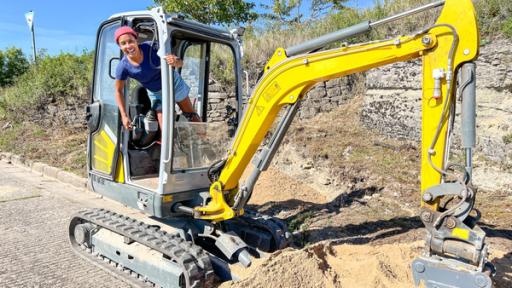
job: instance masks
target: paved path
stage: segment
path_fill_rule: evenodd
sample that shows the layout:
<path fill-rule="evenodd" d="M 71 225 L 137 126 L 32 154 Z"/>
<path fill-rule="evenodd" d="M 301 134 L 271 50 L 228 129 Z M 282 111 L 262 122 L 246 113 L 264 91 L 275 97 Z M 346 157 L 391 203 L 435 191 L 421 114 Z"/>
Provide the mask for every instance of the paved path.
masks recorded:
<path fill-rule="evenodd" d="M 98 198 L 95 194 L 81 190 L 46 177 L 40 176 L 23 168 L 0 161 L 0 287 L 129 287 L 128 285 L 82 259 L 73 253 L 68 242 L 68 222 L 72 214 L 84 207 L 106 207 L 126 213 L 126 209 L 115 203 Z"/>

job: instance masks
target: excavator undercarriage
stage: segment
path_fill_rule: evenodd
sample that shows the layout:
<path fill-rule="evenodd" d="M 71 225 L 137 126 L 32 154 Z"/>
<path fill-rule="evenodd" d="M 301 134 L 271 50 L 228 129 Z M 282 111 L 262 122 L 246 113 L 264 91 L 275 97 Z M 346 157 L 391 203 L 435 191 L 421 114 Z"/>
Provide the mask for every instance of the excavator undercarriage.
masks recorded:
<path fill-rule="evenodd" d="M 122 279 L 137 287 L 143 284 L 160 287 L 203 287 L 213 285 L 214 273 L 208 254 L 201 248 L 175 234 L 168 233 L 160 230 L 158 226 L 148 225 L 134 219 L 107 210 L 93 209 L 80 212 L 74 216 L 70 224 L 69 233 L 73 249 L 81 256 L 113 274 L 117 277 L 121 272 L 127 276 Z"/>
<path fill-rule="evenodd" d="M 220 280 L 236 280 L 237 276 L 230 271 L 230 264 L 239 263 L 246 267 L 250 266 L 252 257 L 259 257 L 286 247 L 290 244 L 291 238 L 284 222 L 272 217 L 250 213 L 242 217 L 223 223 L 221 227 L 216 227 L 206 222 L 202 223 L 188 219 L 174 219 L 170 222 L 147 224 L 141 221 L 104 209 L 88 209 L 79 212 L 73 216 L 69 228 L 69 235 L 72 247 L 77 254 L 117 277 L 137 287 L 211 287 Z M 174 231 L 166 231 L 161 227 L 174 227 Z M 221 232 L 220 228 L 229 232 Z"/>

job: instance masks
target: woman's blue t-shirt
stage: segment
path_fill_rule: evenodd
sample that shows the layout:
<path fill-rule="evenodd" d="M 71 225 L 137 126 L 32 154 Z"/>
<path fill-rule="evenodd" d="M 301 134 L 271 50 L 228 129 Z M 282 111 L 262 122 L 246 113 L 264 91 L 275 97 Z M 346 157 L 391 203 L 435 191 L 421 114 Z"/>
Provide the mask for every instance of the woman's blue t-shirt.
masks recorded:
<path fill-rule="evenodd" d="M 157 53 L 158 49 L 150 44 L 150 42 L 144 42 L 138 45 L 143 54 L 143 61 L 137 66 L 132 65 L 128 60 L 126 56 L 123 56 L 116 68 L 116 80 L 125 80 L 129 77 L 138 81 L 145 88 L 153 92 L 157 92 L 161 91 L 161 79 L 160 58 Z M 173 69 L 174 85 L 174 98 L 178 103 L 187 97 L 190 91 L 189 87 L 177 72 Z"/>
<path fill-rule="evenodd" d="M 157 50 L 147 42 L 144 42 L 139 45 L 143 55 L 143 61 L 137 66 L 131 64 L 125 55 L 116 67 L 116 80 L 125 80 L 129 77 L 134 79 L 141 83 L 142 86 L 150 91 L 157 92 L 161 90 L 161 81 L 160 58 L 157 54 Z"/>

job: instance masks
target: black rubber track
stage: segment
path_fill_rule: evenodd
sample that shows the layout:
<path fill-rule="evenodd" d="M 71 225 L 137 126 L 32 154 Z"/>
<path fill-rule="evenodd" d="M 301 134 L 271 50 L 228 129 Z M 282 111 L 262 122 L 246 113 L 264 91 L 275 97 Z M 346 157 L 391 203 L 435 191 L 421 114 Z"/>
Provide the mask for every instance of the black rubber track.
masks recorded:
<path fill-rule="evenodd" d="M 69 235 L 72 248 L 79 255 L 112 274 L 118 278 L 136 287 L 147 287 L 147 284 L 151 284 L 151 279 L 146 279 L 145 275 L 141 275 L 136 271 L 128 271 L 118 268 L 116 264 L 92 254 L 90 249 L 88 249 L 76 241 L 74 237 L 74 230 L 76 225 L 84 223 L 91 223 L 95 225 L 109 230 L 148 247 L 161 253 L 181 267 L 185 277 L 185 284 L 181 287 L 191 288 L 212 287 L 215 280 L 215 275 L 208 254 L 200 247 L 179 237 L 161 230 L 156 226 L 152 226 L 142 222 L 105 209 L 86 209 L 79 212 L 72 217 L 69 228 Z"/>

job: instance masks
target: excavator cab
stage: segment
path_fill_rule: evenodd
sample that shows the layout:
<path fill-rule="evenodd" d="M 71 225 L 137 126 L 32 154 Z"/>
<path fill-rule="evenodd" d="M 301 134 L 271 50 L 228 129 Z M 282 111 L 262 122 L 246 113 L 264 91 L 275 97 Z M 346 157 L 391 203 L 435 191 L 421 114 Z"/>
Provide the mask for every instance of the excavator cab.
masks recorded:
<path fill-rule="evenodd" d="M 240 51 L 238 30 L 231 32 L 220 30 L 175 16 L 170 16 L 155 10 L 115 15 L 101 25 L 98 32 L 94 73 L 92 103 L 88 106 L 89 140 L 88 146 L 90 186 L 95 192 L 157 217 L 168 217 L 177 212 L 172 206 L 177 200 L 182 204 L 193 207 L 205 202 L 210 184 L 207 174 L 209 167 L 224 156 L 240 116 L 242 101 Z M 176 70 L 190 89 L 188 97 L 202 122 L 189 122 L 175 103 L 173 93 L 172 68 L 163 60 L 158 59 L 149 61 L 160 65 L 162 72 L 163 127 L 159 127 L 155 111 L 151 110 L 147 91 L 134 80 L 128 79 L 125 86 L 126 106 L 133 128 L 130 132 L 122 127 L 115 100 L 114 77 L 116 66 L 123 54 L 114 39 L 114 31 L 122 25 L 131 26 L 138 34 L 138 41 L 150 43 L 160 56 L 172 53 L 183 59 L 184 66 Z"/>

